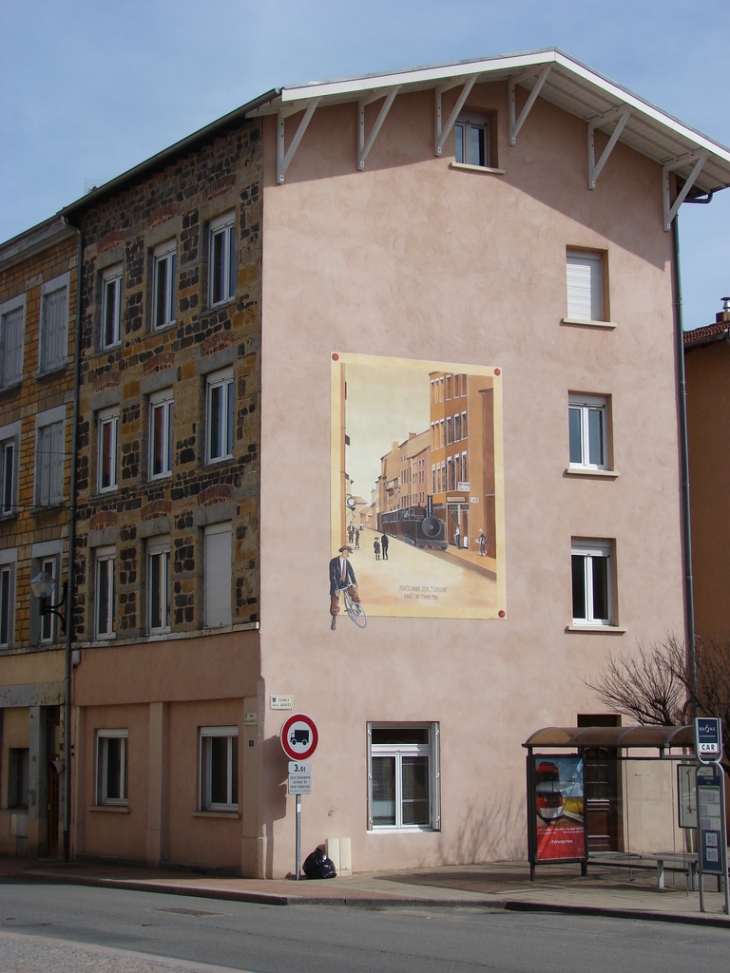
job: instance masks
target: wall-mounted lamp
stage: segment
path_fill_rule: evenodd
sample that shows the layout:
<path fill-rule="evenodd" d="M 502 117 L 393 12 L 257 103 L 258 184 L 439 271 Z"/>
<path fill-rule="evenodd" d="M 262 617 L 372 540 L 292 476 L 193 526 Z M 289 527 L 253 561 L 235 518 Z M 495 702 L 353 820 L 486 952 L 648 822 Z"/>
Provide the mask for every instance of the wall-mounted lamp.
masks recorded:
<path fill-rule="evenodd" d="M 39 602 L 39 615 L 53 614 L 59 617 L 61 625 L 61 632 L 66 633 L 66 619 L 59 609 L 65 604 L 67 593 L 67 583 L 63 582 L 61 600 L 55 605 L 48 604 L 57 585 L 56 581 L 47 571 L 43 571 L 31 580 L 31 590 Z"/>

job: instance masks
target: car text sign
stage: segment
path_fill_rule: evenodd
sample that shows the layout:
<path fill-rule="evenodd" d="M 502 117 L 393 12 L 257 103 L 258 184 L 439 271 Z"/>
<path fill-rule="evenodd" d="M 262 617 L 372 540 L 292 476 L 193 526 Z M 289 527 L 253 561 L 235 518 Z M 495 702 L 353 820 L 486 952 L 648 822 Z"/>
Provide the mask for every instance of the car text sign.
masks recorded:
<path fill-rule="evenodd" d="M 718 718 L 710 717 L 697 717 L 694 721 L 695 753 L 700 760 L 706 759 L 715 760 L 720 759 L 722 752 L 722 737 L 721 722 Z"/>

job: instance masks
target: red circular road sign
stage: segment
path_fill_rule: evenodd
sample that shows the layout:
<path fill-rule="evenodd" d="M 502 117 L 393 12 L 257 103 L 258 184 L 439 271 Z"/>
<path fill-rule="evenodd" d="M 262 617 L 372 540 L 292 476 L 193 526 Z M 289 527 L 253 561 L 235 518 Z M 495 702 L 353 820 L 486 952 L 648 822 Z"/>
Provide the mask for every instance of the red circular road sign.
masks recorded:
<path fill-rule="evenodd" d="M 280 739 L 283 750 L 291 760 L 305 760 L 315 752 L 318 741 L 318 730 L 313 720 L 308 716 L 301 714 L 296 714 L 289 717 L 282 726 L 280 733 Z"/>

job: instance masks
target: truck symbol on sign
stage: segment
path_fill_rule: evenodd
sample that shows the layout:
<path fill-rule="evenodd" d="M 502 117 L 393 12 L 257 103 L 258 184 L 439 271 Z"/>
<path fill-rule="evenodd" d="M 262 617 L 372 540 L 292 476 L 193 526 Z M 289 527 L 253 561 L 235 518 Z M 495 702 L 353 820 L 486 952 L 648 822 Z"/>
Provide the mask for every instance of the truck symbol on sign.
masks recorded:
<path fill-rule="evenodd" d="M 310 739 L 310 733 L 309 729 L 293 729 L 290 735 L 290 742 L 293 746 L 300 745 L 308 746 Z"/>

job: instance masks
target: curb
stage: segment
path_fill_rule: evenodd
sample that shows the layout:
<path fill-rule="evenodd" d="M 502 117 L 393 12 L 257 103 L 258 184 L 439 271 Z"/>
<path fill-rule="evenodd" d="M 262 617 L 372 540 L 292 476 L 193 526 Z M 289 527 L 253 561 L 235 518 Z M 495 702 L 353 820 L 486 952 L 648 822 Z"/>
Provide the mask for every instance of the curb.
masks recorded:
<path fill-rule="evenodd" d="M 501 904 L 506 911 L 523 912 L 541 912 L 640 920 L 680 924 L 687 924 L 730 929 L 730 917 L 722 917 L 718 915 L 673 913 L 621 908 L 582 906 L 556 903 L 549 904 L 517 900 L 506 900 Z"/>

